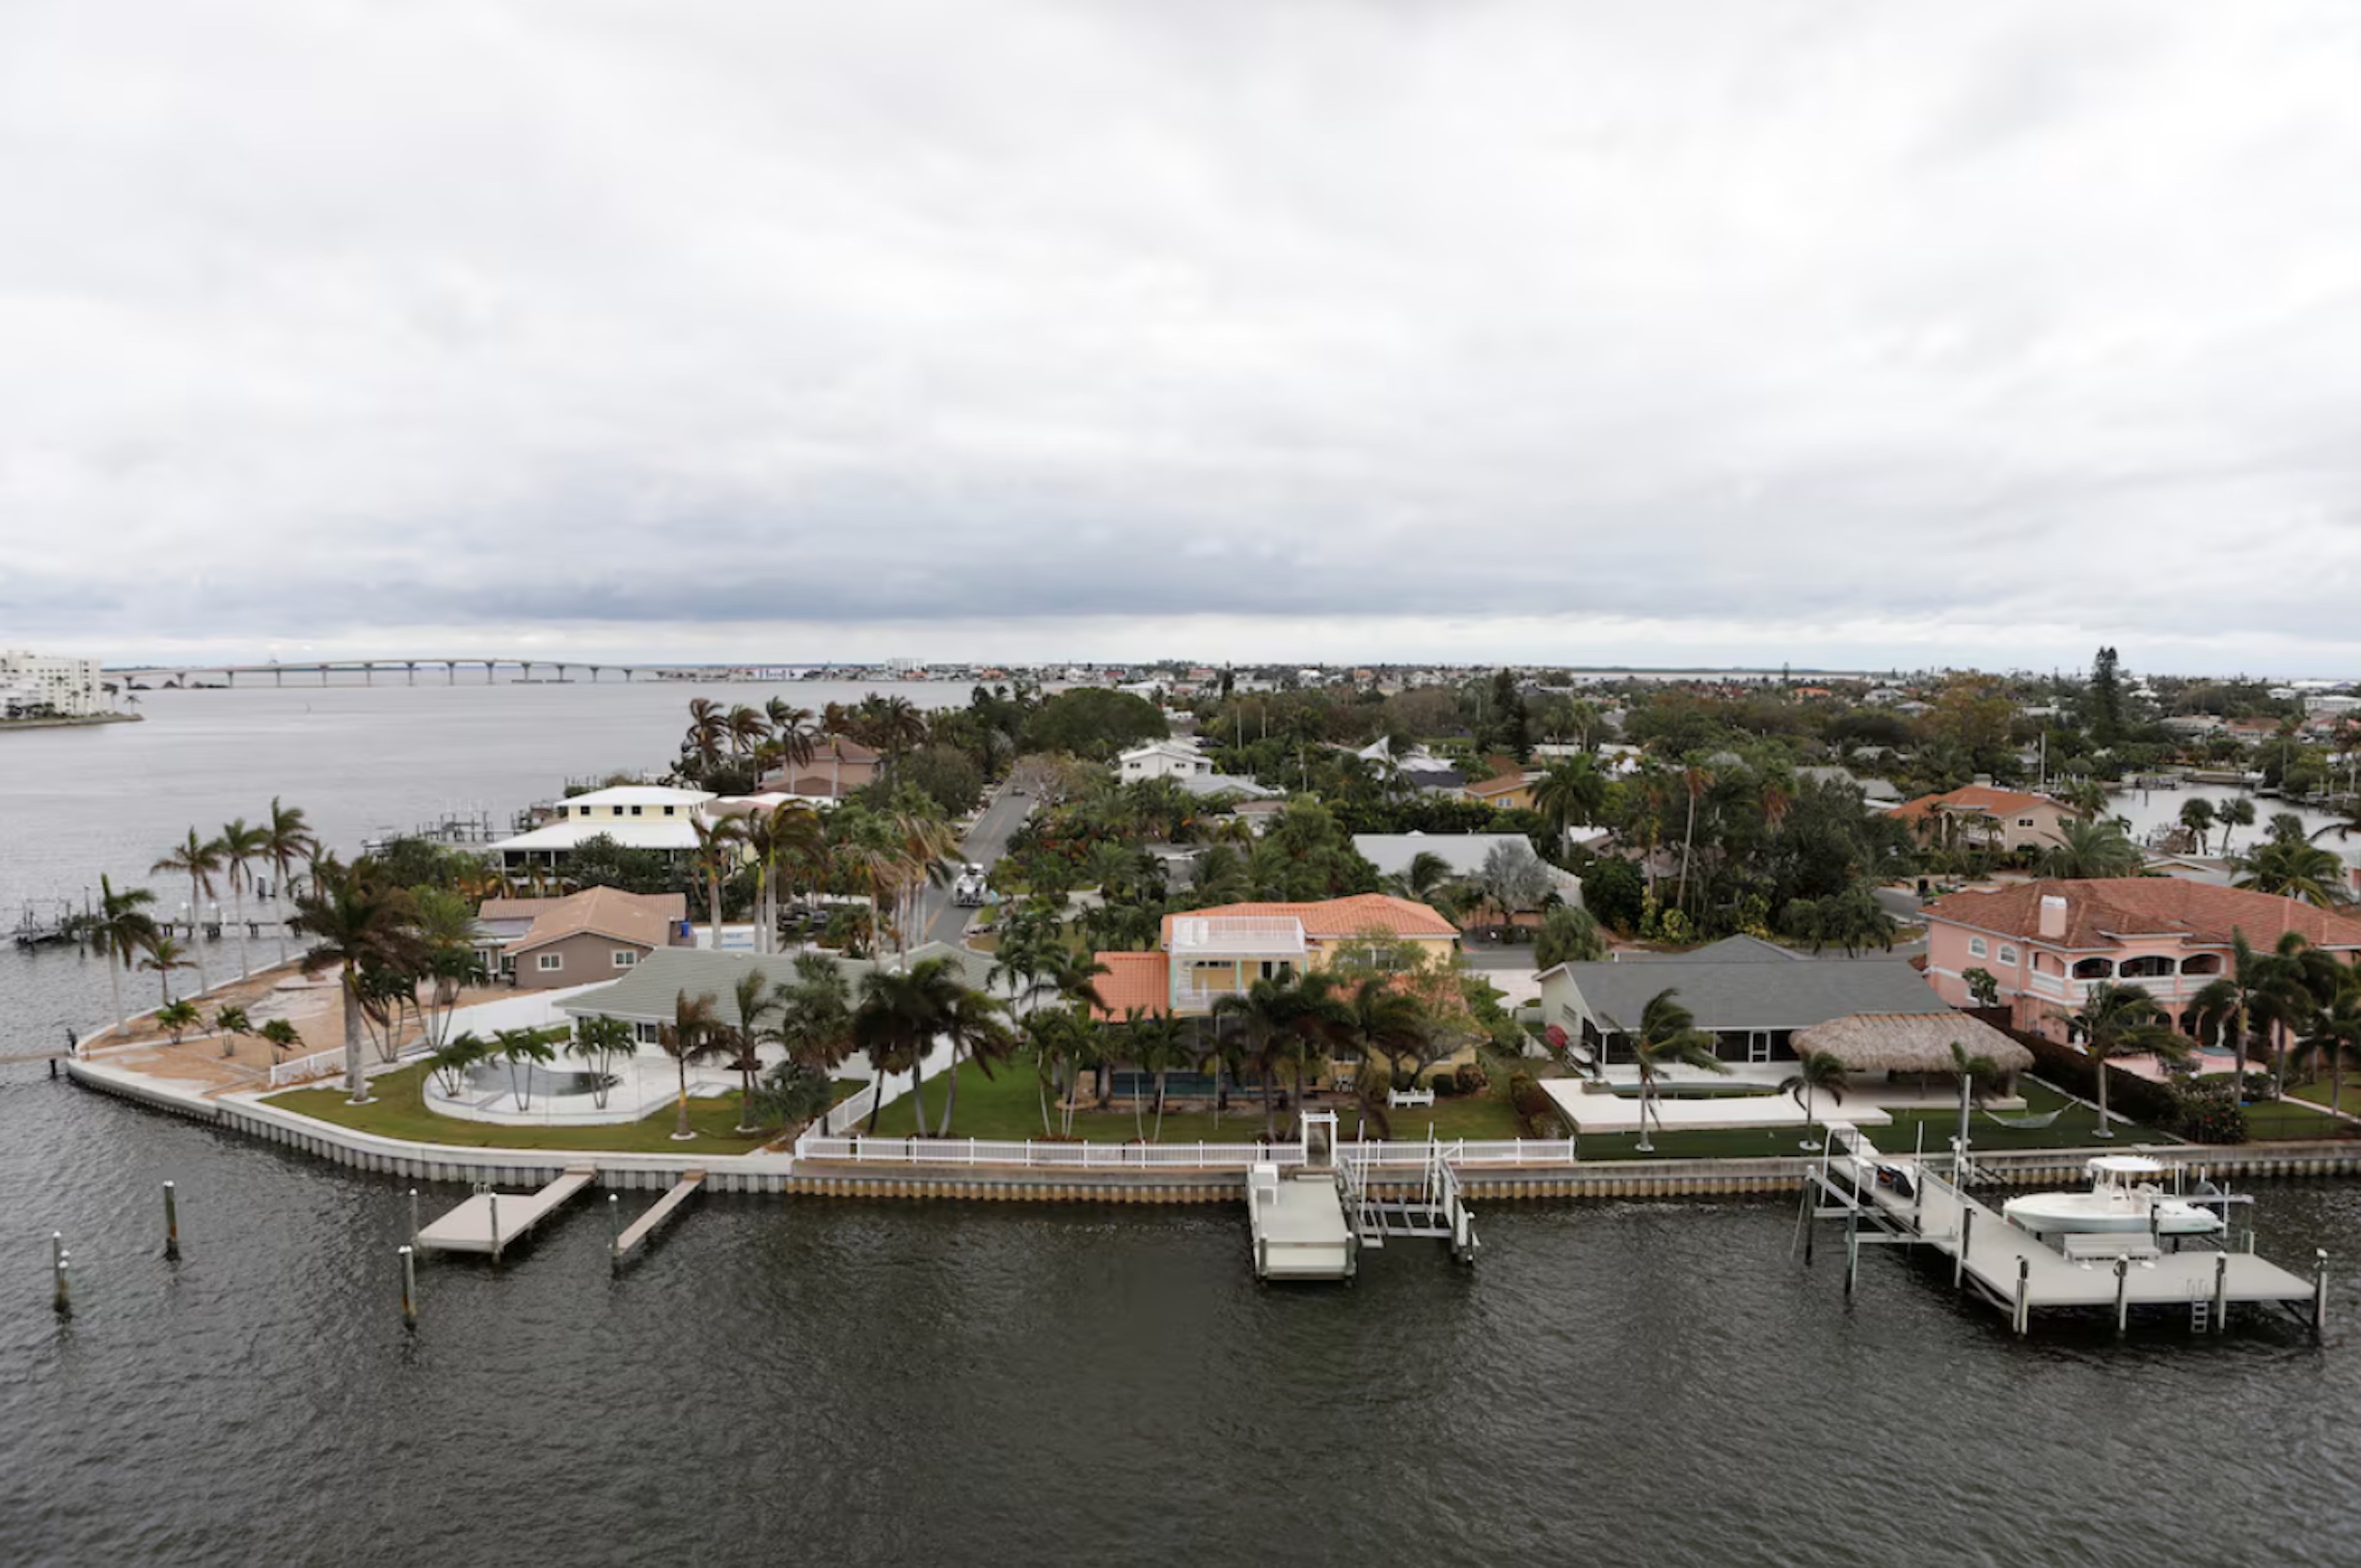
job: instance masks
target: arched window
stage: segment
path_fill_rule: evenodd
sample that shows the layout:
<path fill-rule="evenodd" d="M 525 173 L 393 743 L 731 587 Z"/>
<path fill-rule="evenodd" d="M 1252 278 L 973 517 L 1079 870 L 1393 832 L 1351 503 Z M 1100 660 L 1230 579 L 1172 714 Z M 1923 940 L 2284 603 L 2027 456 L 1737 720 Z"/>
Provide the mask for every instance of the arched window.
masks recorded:
<path fill-rule="evenodd" d="M 2216 975 L 2223 971 L 2222 958 L 2219 954 L 2204 953 L 2188 957 L 2181 963 L 2181 974 Z"/>
<path fill-rule="evenodd" d="M 2125 978 L 2153 978 L 2172 975 L 2175 971 L 2174 961 L 2168 956 L 2143 955 L 2124 960 L 2118 967 L 2118 974 Z"/>
<path fill-rule="evenodd" d="M 2103 979 L 2112 978 L 2115 972 L 2112 961 L 2103 958 L 2089 958 L 2076 961 L 2072 971 L 2074 978 L 2080 980 Z"/>

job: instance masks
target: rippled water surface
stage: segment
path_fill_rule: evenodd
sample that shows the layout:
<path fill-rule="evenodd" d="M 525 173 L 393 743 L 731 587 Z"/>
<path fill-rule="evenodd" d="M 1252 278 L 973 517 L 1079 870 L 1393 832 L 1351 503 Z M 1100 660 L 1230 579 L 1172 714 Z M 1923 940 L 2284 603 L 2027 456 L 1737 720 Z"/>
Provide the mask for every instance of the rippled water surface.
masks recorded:
<path fill-rule="evenodd" d="M 405 1230 L 404 1189 L 119 1104 L 20 1067 L 0 1067 L 0 1563 L 971 1563 L 1742 1564 L 2349 1564 L 2361 1561 L 2361 1350 L 2336 1318 L 2326 1344 L 2253 1314 L 2226 1338 L 2192 1342 L 2184 1324 L 2061 1327 L 2017 1342 L 1997 1314 L 1961 1305 L 1938 1269 L 1873 1254 L 1850 1309 L 1828 1250 L 1809 1272 L 1788 1257 L 1792 1211 L 1783 1203 L 1482 1208 L 1483 1262 L 1460 1271 L 1429 1243 L 1374 1255 L 1352 1289 L 1261 1289 L 1249 1279 L 1242 1211 L 706 1199 L 622 1281 L 609 1277 L 603 1221 L 586 1203 L 503 1267 L 431 1266 L 416 1336 L 399 1327 L 394 1250 Z M 2265 1192 L 2263 1249 L 2292 1263 L 2328 1246 L 2339 1306 L 2361 1311 L 2361 1188 L 2290 1185 Z M 183 771 L 204 823 L 239 808 L 250 775 L 313 806 L 332 796 L 309 747 L 267 732 L 233 743 L 241 763 L 191 750 Z M 404 722 L 336 799 L 360 828 L 471 792 L 428 777 Z M 501 743 L 517 798 L 547 792 L 550 776 L 627 760 L 634 743 L 585 743 L 578 712 L 541 736 L 512 716 Z M 34 825 L 82 846 L 57 863 L 133 859 L 122 807 L 26 814 L 28 788 L 0 751 L 9 854 Z M 95 1014 L 75 960 L 0 958 L 9 1037 L 46 1017 Z M 78 1311 L 64 1327 L 48 1311 L 47 1235 L 55 1227 L 73 1246 Z M 180 1183 L 185 1258 L 162 1260 L 159 1181 Z M 141 767 L 147 784 L 175 770 L 167 746 Z"/>

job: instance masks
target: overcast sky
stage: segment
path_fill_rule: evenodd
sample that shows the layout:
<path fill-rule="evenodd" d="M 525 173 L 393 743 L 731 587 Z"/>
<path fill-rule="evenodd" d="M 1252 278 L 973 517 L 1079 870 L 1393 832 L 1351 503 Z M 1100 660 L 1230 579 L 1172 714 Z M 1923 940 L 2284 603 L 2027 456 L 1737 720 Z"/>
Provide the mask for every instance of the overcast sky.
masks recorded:
<path fill-rule="evenodd" d="M 542 652 L 675 659 L 1149 656 L 2031 665 L 2082 662 L 2105 639 L 2136 669 L 2361 672 L 2361 8 L 2345 3 L 1444 3 L 565 0 L 12 0 L 0 5 L 0 641 L 106 656 Z"/>

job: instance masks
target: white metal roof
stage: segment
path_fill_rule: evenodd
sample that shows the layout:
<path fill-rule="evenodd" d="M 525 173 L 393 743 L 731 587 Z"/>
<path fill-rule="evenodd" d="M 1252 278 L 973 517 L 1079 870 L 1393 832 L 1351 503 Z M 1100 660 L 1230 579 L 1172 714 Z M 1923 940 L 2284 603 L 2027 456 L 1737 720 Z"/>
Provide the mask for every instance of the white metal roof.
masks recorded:
<path fill-rule="evenodd" d="M 567 852 L 592 837 L 605 836 L 629 849 L 688 850 L 695 848 L 694 816 L 671 818 L 573 819 L 545 825 L 488 846 L 493 852 Z"/>
<path fill-rule="evenodd" d="M 712 792 L 665 786 L 629 785 L 604 788 L 565 798 L 557 803 L 568 807 L 655 805 L 692 806 L 716 798 Z"/>

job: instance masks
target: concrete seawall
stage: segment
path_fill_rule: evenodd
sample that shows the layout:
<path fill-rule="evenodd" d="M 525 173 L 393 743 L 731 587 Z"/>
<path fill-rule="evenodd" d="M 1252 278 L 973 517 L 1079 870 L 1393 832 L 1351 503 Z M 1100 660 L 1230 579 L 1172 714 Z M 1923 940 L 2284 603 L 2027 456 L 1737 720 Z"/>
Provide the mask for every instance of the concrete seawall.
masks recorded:
<path fill-rule="evenodd" d="M 663 1190 L 695 1168 L 708 1172 L 708 1189 L 724 1193 L 864 1199 L 1174 1203 L 1244 1201 L 1243 1172 L 1220 1170 L 1089 1170 L 798 1160 L 786 1153 L 718 1155 L 690 1146 L 677 1154 L 483 1148 L 417 1144 L 356 1131 L 248 1098 L 205 1095 L 97 1062 L 68 1061 L 68 1075 L 79 1085 L 357 1170 L 416 1181 L 540 1184 L 584 1163 L 595 1165 L 601 1186 L 629 1190 Z M 1803 1156 L 1755 1159 L 1551 1162 L 1510 1167 L 1460 1166 L 1461 1188 L 1472 1201 L 1527 1201 L 1767 1195 L 1796 1193 L 1813 1161 Z M 2361 1141 L 2239 1146 L 2174 1146 L 2172 1156 L 2221 1182 L 2361 1176 Z M 2082 1183 L 2086 1159 L 2121 1148 L 2000 1152 L 1976 1156 L 1979 1169 L 2008 1186 L 2074 1186 Z M 1390 1192 L 1411 1179 L 1406 1173 L 1388 1173 L 1371 1185 Z"/>

